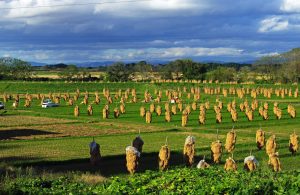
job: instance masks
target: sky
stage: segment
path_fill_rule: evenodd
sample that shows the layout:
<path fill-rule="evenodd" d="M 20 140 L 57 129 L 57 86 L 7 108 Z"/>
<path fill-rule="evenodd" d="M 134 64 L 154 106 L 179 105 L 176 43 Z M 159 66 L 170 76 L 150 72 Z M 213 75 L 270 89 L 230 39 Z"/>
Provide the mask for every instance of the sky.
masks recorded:
<path fill-rule="evenodd" d="M 300 46 L 300 0 L 294 0 L 189 0 L 88 0 L 84 1 L 68 0 L 0 0 L 0 57 L 13 57 L 28 61 L 51 63 L 64 62 L 62 63 L 104 61 L 114 61 L 135 62 L 143 60 L 150 61 L 168 61 L 185 58 L 189 58 L 198 61 L 205 61 L 244 62 L 254 60 L 266 55 L 272 55 L 288 51 Z"/>

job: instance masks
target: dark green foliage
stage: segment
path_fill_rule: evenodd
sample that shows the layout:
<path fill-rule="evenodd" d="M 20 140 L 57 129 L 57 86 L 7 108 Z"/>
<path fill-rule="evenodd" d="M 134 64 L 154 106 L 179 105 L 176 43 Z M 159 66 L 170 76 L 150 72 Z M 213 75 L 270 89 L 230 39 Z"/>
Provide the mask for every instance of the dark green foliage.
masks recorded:
<path fill-rule="evenodd" d="M 31 77 L 33 73 L 33 69 L 31 65 L 27 62 L 18 59 L 10 58 L 0 58 L 0 79 L 10 79 L 25 80 L 31 78 Z"/>
<path fill-rule="evenodd" d="M 126 177 L 122 176 L 118 177 L 113 177 L 106 182 L 94 185 L 87 184 L 82 182 L 75 181 L 67 177 L 60 177 L 55 179 L 37 178 L 19 178 L 6 183 L 0 193 L 15 194 L 280 194 L 284 193 L 291 194 L 300 194 L 300 173 L 296 171 L 290 172 L 275 173 L 261 170 L 251 173 L 242 171 L 238 172 L 226 172 L 221 169 L 215 168 L 211 168 L 203 170 L 192 168 L 177 168 L 165 172 L 151 171 L 147 171 L 144 173 Z"/>
<path fill-rule="evenodd" d="M 119 62 L 112 65 L 107 68 L 107 74 L 108 80 L 113 82 L 120 81 L 125 82 L 123 81 L 128 81 L 129 79 L 130 72 L 129 72 L 124 63 L 120 62 Z"/>

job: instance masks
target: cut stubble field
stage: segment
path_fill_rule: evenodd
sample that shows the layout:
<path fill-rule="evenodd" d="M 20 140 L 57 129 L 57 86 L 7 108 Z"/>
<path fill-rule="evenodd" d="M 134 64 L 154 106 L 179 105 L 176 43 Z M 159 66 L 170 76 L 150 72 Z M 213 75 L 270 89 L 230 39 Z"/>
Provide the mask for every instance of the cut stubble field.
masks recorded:
<path fill-rule="evenodd" d="M 262 94 L 258 95 L 257 100 L 262 103 L 269 102 L 269 120 L 263 120 L 257 109 L 254 113 L 254 121 L 248 121 L 244 113 L 238 109 L 238 105 L 246 100 L 251 103 L 252 99 L 248 93 L 241 99 L 230 93 L 227 98 L 220 94 L 205 94 L 202 89 L 206 87 L 237 88 L 281 88 L 279 87 L 295 90 L 298 86 L 289 86 L 229 85 L 178 83 L 51 83 L 34 83 L 29 82 L 23 83 L 0 83 L 0 94 L 20 94 L 21 98 L 19 103 L 19 107 L 15 109 L 11 107 L 13 100 L 6 102 L 7 112 L 0 117 L 0 162 L 4 162 L 9 165 L 26 167 L 32 166 L 38 169 L 56 172 L 77 171 L 86 171 L 99 172 L 104 176 L 116 175 L 126 173 L 125 160 L 125 149 L 139 133 L 145 143 L 139 169 L 142 172 L 149 169 L 157 170 L 158 166 L 157 159 L 159 149 L 165 142 L 168 136 L 168 145 L 172 149 L 170 166 L 183 165 L 182 154 L 184 140 L 189 135 L 196 136 L 196 163 L 205 156 L 210 163 L 210 143 L 218 138 L 216 134 L 218 128 L 220 140 L 225 144 L 226 134 L 234 127 L 237 133 L 237 141 L 234 158 L 238 164 L 238 169 L 242 171 L 244 158 L 252 152 L 260 162 L 262 166 L 267 166 L 268 157 L 264 150 L 257 151 L 255 140 L 255 132 L 261 127 L 266 133 L 266 138 L 275 134 L 283 170 L 291 170 L 300 169 L 300 158 L 298 154 L 292 156 L 288 149 L 289 136 L 294 130 L 299 133 L 300 120 L 298 116 L 292 120 L 286 110 L 289 103 L 293 104 L 299 114 L 300 110 L 300 98 L 288 97 L 282 98 L 277 96 L 273 93 L 271 98 L 266 98 Z M 142 105 L 148 110 L 151 103 L 143 103 L 144 93 L 147 89 L 156 98 L 154 90 L 163 90 L 162 103 L 154 103 L 164 108 L 164 104 L 168 101 L 164 93 L 166 89 L 173 90 L 182 89 L 185 85 L 188 90 L 193 87 L 201 87 L 201 98 L 196 101 L 198 105 L 196 111 L 192 111 L 186 127 L 181 127 L 181 113 L 172 116 L 171 122 L 165 122 L 164 110 L 161 116 L 152 115 L 152 124 L 146 124 L 144 118 L 139 116 L 139 110 Z M 31 94 L 41 93 L 47 96 L 50 92 L 58 96 L 69 92 L 72 98 L 78 88 L 80 92 L 80 99 L 74 103 L 80 107 L 80 117 L 73 116 L 74 106 L 70 106 L 61 98 L 59 107 L 49 108 L 42 108 L 38 99 L 34 98 L 29 108 L 24 107 L 26 93 Z M 125 102 L 126 112 L 116 119 L 112 116 L 114 108 L 120 106 L 120 99 L 113 99 L 113 103 L 109 107 L 110 114 L 109 119 L 102 119 L 102 110 L 107 102 L 102 93 L 103 88 L 109 89 L 112 97 L 121 89 L 123 94 L 128 88 L 137 90 L 138 103 Z M 89 144 L 93 138 L 99 143 L 102 157 L 101 165 L 94 167 L 89 164 Z M 88 91 L 90 104 L 95 98 L 94 92 L 99 91 L 101 101 L 99 105 L 93 104 L 93 116 L 87 116 L 87 105 L 80 104 L 86 91 Z M 210 101 L 210 107 L 206 113 L 206 125 L 199 125 L 198 121 L 199 111 L 199 104 Z M 223 119 L 221 124 L 216 123 L 213 107 L 216 103 L 216 98 L 220 99 L 223 103 L 222 115 Z M 232 100 L 236 101 L 238 113 L 238 122 L 233 123 L 230 114 L 226 109 L 226 105 Z M 282 111 L 282 117 L 279 121 L 273 113 L 273 105 L 275 101 L 279 103 L 279 107 Z M 188 99 L 184 92 L 182 99 L 185 107 L 195 101 Z M 221 164 L 222 167 L 224 162 L 231 154 L 224 151 Z"/>

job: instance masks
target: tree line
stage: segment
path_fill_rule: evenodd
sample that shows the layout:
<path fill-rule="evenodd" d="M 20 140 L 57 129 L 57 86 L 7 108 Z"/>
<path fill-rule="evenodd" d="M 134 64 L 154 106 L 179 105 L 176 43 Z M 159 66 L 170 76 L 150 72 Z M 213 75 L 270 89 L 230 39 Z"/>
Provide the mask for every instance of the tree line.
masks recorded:
<path fill-rule="evenodd" d="M 190 59 L 180 59 L 172 61 L 166 64 L 151 64 L 145 61 L 133 63 L 116 62 L 108 66 L 104 66 L 85 68 L 64 64 L 48 65 L 41 67 L 34 67 L 29 63 L 18 59 L 8 58 L 0 58 L 0 80 L 7 80 L 11 79 L 18 80 L 30 80 L 37 79 L 35 76 L 38 70 L 55 71 L 61 80 L 74 81 L 104 80 L 113 82 L 136 81 L 148 81 L 159 78 L 163 79 L 182 80 L 210 80 L 224 82 L 229 82 L 233 81 L 238 83 L 251 81 L 256 82 L 270 83 L 279 82 L 286 83 L 299 82 L 300 78 L 300 48 L 296 48 L 288 52 L 275 55 L 263 56 L 252 64 L 228 63 L 204 63 L 196 62 Z M 98 77 L 91 77 L 91 71 L 100 71 L 105 73 Z M 50 79 L 48 78 L 38 78 L 41 79 Z"/>

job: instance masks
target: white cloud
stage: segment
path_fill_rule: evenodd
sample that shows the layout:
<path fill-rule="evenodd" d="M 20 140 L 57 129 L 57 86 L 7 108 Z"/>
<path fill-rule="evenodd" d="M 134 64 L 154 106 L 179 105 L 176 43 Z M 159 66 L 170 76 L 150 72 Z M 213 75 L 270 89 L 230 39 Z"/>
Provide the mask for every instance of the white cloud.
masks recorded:
<path fill-rule="evenodd" d="M 287 12 L 300 12 L 300 1 L 298 0 L 283 0 L 281 7 L 280 5 L 280 10 Z"/>
<path fill-rule="evenodd" d="M 36 60 L 47 60 L 49 58 L 48 54 L 47 54 L 44 52 L 35 52 L 34 56 Z"/>
<path fill-rule="evenodd" d="M 14 50 L 10 51 L 7 55 L 29 61 L 38 61 L 54 63 L 61 62 L 88 61 L 88 60 L 97 61 L 133 61 L 158 59 L 163 60 L 169 60 L 188 57 L 192 58 L 196 57 L 219 56 L 226 56 L 235 57 L 239 56 L 244 55 L 243 50 L 235 48 L 203 48 L 199 47 L 195 48 L 187 47 L 175 47 L 171 48 L 156 48 L 134 49 L 115 49 L 93 50 L 79 50 L 73 49 L 54 51 L 56 50 L 35 50 L 31 51 L 23 50 Z M 1 49 L 0 52 L 1 55 Z"/>
<path fill-rule="evenodd" d="M 163 15 L 169 16 L 178 14 L 179 11 L 185 11 L 183 15 L 190 15 L 196 13 L 193 11 L 208 10 L 211 5 L 205 0 L 184 0 L 186 1 L 178 0 L 153 0 L 151 1 L 144 1 L 132 3 L 105 4 L 100 5 L 96 5 L 95 10 L 94 8 L 94 13 L 99 14 L 106 14 L 115 16 L 120 17 L 120 16 L 125 17 L 138 17 L 136 16 L 145 17 L 155 17 Z"/>
<path fill-rule="evenodd" d="M 130 60 L 153 59 L 174 59 L 188 57 L 196 57 L 219 56 L 238 56 L 242 54 L 243 50 L 235 48 L 205 48 L 197 47 L 199 48 L 181 47 L 174 47 L 170 48 L 149 48 L 141 50 L 135 49 L 110 49 L 106 50 L 97 57 L 99 58 L 103 58 L 106 60 L 114 60 L 117 55 L 119 60 L 123 59 L 124 60 Z"/>
<path fill-rule="evenodd" d="M 287 30 L 289 26 L 289 21 L 279 16 L 274 16 L 265 19 L 261 21 L 259 30 L 258 31 L 262 33 L 270 32 L 275 31 L 280 31 Z"/>

